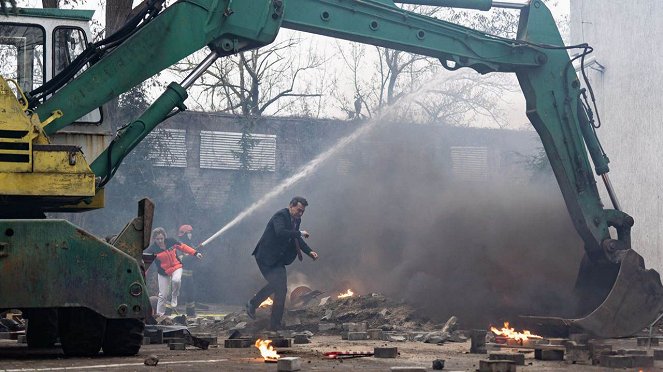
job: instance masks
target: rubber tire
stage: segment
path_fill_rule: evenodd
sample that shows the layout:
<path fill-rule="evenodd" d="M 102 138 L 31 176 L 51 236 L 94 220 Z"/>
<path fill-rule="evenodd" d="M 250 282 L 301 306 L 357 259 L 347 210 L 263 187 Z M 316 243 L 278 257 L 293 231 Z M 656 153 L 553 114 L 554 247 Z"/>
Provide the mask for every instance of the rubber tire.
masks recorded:
<path fill-rule="evenodd" d="M 141 347 L 143 340 L 143 333 L 146 325 L 142 319 L 107 319 L 106 332 L 102 348 L 105 356 L 132 356 L 137 354 Z"/>
<path fill-rule="evenodd" d="M 98 354 L 101 348 L 104 337 L 106 325 L 106 319 L 97 313 L 87 308 L 66 308 L 59 310 L 59 319 L 60 339 L 63 351 L 68 356 L 94 356 Z"/>
<path fill-rule="evenodd" d="M 27 343 L 29 348 L 46 348 L 53 347 L 57 341 L 58 333 L 58 313 L 56 309 L 31 309 L 23 312 L 28 320 L 28 325 L 26 331 L 26 335 Z"/>

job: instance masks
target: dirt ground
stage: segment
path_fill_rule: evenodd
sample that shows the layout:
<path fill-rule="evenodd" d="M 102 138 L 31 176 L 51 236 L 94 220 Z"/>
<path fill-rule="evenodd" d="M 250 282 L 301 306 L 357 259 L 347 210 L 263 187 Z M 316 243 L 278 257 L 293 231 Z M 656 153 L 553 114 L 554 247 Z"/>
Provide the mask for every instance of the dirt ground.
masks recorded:
<path fill-rule="evenodd" d="M 142 346 L 139 354 L 133 357 L 111 358 L 102 355 L 92 358 L 65 358 L 59 349 L 32 351 L 12 340 L 0 340 L 0 371 L 49 371 L 66 370 L 103 371 L 142 371 L 146 370 L 165 371 L 277 371 L 276 364 L 264 363 L 256 348 L 228 349 L 221 346 L 203 350 L 190 347 L 183 351 L 172 351 L 164 344 Z M 445 371 L 477 371 L 480 359 L 487 359 L 486 355 L 468 354 L 470 342 L 439 345 L 416 342 L 352 341 L 342 341 L 339 336 L 314 336 L 310 344 L 297 345 L 277 350 L 283 356 L 293 356 L 302 358 L 302 371 L 387 371 L 393 366 L 410 366 L 425 367 L 432 372 L 432 360 L 437 359 L 445 359 Z M 394 359 L 380 359 L 371 357 L 341 360 L 327 359 L 321 354 L 330 351 L 372 351 L 375 346 L 398 346 L 399 356 Z M 541 371 L 603 371 L 607 369 L 586 365 L 573 365 L 562 362 L 547 362 L 534 360 L 533 352 L 526 353 L 526 366 L 518 366 L 518 370 Z M 143 361 L 150 355 L 156 355 L 160 361 L 156 367 L 144 366 Z M 614 341 L 623 347 L 635 348 L 635 339 Z M 663 371 L 663 362 L 656 362 L 656 367 L 652 371 Z"/>
<path fill-rule="evenodd" d="M 101 354 L 92 358 L 68 358 L 57 348 L 30 351 L 25 344 L 20 344 L 15 340 L 0 339 L 0 371 L 142 371 L 146 370 L 163 371 L 277 371 L 276 365 L 264 362 L 256 348 L 224 348 L 223 344 L 231 326 L 248 320 L 240 307 L 222 306 L 217 305 L 200 312 L 195 325 L 189 326 L 192 333 L 208 333 L 218 337 L 219 346 L 212 346 L 206 351 L 188 345 L 185 351 L 170 350 L 167 344 L 144 345 L 137 356 L 129 357 L 106 357 Z M 335 334 L 315 332 L 309 344 L 293 344 L 291 348 L 276 348 L 280 355 L 301 358 L 303 371 L 388 371 L 393 366 L 404 366 L 423 367 L 432 372 L 432 360 L 445 359 L 445 371 L 478 371 L 480 359 L 488 359 L 488 355 L 469 354 L 470 342 L 447 342 L 441 345 L 415 341 L 393 342 L 373 340 L 359 341 L 342 340 L 338 330 Z M 535 361 L 533 350 L 523 351 L 525 355 L 525 366 L 518 366 L 519 371 L 604 371 L 608 369 L 589 365 L 578 365 L 557 361 Z M 337 351 L 372 352 L 375 347 L 398 347 L 398 358 L 386 359 L 367 357 L 341 360 L 326 358 L 323 353 Z M 353 318 L 371 323 L 371 313 L 375 313 L 364 301 L 344 301 L 349 307 L 341 307 L 337 302 L 330 308 L 341 317 L 351 313 Z M 404 320 L 411 318 L 403 307 L 388 303 L 391 314 L 387 316 L 393 324 L 416 324 L 425 328 L 430 325 Z M 638 346 L 635 338 L 609 341 L 615 349 L 647 349 Z M 303 313 L 296 316 L 302 320 L 318 318 L 325 309 L 314 307 Z M 144 366 L 144 360 L 154 354 L 159 360 L 157 367 Z M 259 323 L 262 317 L 265 322 L 269 312 L 261 309 L 257 322 L 249 322 L 248 329 L 254 323 Z M 647 371 L 663 371 L 663 361 L 657 361 L 655 367 Z M 379 309 L 387 303 L 380 302 Z"/>

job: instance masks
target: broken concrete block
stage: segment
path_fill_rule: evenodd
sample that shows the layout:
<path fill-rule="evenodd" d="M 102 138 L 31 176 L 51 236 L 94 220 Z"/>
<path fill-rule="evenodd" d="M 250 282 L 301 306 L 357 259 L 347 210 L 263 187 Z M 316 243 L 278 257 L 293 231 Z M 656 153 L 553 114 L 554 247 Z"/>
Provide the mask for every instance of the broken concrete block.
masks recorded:
<path fill-rule="evenodd" d="M 591 364 L 592 357 L 591 359 L 590 349 L 588 345 L 578 345 L 573 342 L 568 342 L 566 348 L 566 362 L 570 364 Z"/>
<path fill-rule="evenodd" d="M 11 339 L 11 335 L 10 332 L 0 332 L 0 339 L 7 339 L 7 340 Z"/>
<path fill-rule="evenodd" d="M 486 337 L 487 331 L 485 330 L 475 329 L 470 332 L 471 346 L 470 353 L 475 354 L 487 354 L 486 341 Z"/>
<path fill-rule="evenodd" d="M 409 372 L 425 372 L 427 368 L 422 367 L 410 366 L 395 366 L 390 368 L 390 371 Z"/>
<path fill-rule="evenodd" d="M 292 347 L 293 339 L 291 338 L 276 338 L 274 339 L 273 339 L 271 344 L 273 347 L 282 348 L 288 348 Z"/>
<path fill-rule="evenodd" d="M 144 331 L 144 336 L 150 339 L 150 343 L 153 344 L 162 344 L 163 342 L 163 330 L 159 329 L 152 329 L 146 328 Z"/>
<path fill-rule="evenodd" d="M 370 339 L 375 340 L 381 340 L 382 338 L 383 331 L 380 329 L 369 329 L 367 332 L 369 336 Z"/>
<path fill-rule="evenodd" d="M 278 360 L 277 365 L 277 371 L 282 372 L 298 371 L 301 370 L 301 359 L 297 357 L 283 357 Z"/>
<path fill-rule="evenodd" d="M 560 361 L 564 360 L 564 350 L 546 349 L 535 349 L 535 360 L 552 361 Z"/>
<path fill-rule="evenodd" d="M 647 351 L 645 350 L 633 349 L 620 349 L 616 351 L 618 355 L 646 355 L 647 353 Z"/>
<path fill-rule="evenodd" d="M 323 321 L 328 321 L 332 319 L 333 315 L 333 311 L 330 309 L 329 309 L 325 311 L 325 315 L 320 319 Z"/>
<path fill-rule="evenodd" d="M 294 337 L 294 344 L 307 344 L 311 342 L 309 336 L 304 334 L 295 334 Z"/>
<path fill-rule="evenodd" d="M 592 360 L 592 365 L 596 365 L 600 364 L 600 357 L 603 355 L 608 355 L 612 353 L 612 345 L 606 344 L 601 343 L 596 341 L 590 341 L 589 344 L 590 356 Z"/>
<path fill-rule="evenodd" d="M 388 315 L 392 313 L 387 309 L 385 308 L 383 309 L 379 312 L 382 317 L 386 317 Z"/>
<path fill-rule="evenodd" d="M 155 366 L 158 364 L 159 360 L 157 356 L 155 355 L 149 355 L 144 361 L 144 365 L 149 366 Z"/>
<path fill-rule="evenodd" d="M 227 348 L 247 348 L 253 346 L 254 342 L 252 339 L 246 339 L 241 338 L 237 339 L 228 339 L 224 340 L 224 347 Z"/>
<path fill-rule="evenodd" d="M 374 357 L 377 358 L 396 358 L 398 355 L 398 351 L 397 347 L 375 347 L 374 350 Z"/>
<path fill-rule="evenodd" d="M 336 328 L 336 324 L 334 323 L 318 323 L 318 331 L 328 331 L 333 330 Z"/>
<path fill-rule="evenodd" d="M 347 337 L 348 341 L 367 340 L 368 338 L 368 333 L 366 332 L 348 332 Z"/>
<path fill-rule="evenodd" d="M 206 337 L 198 337 L 202 340 L 208 342 L 208 345 L 212 346 L 213 345 L 218 345 L 218 338 L 215 336 L 210 336 Z"/>
<path fill-rule="evenodd" d="M 525 365 L 525 355 L 520 353 L 506 352 L 491 352 L 489 355 L 489 360 L 508 360 L 512 361 L 518 365 Z"/>
<path fill-rule="evenodd" d="M 654 366 L 654 357 L 645 355 L 602 355 L 600 358 L 600 363 L 601 367 L 608 368 L 646 368 Z"/>
<path fill-rule="evenodd" d="M 169 345 L 170 350 L 185 350 L 185 343 L 175 342 L 170 342 Z"/>
<path fill-rule="evenodd" d="M 632 355 L 633 361 L 633 367 L 636 368 L 646 368 L 653 367 L 654 365 L 654 358 L 653 356 L 641 355 Z"/>
<path fill-rule="evenodd" d="M 573 333 L 569 335 L 569 340 L 574 342 L 579 345 L 587 345 L 590 339 L 590 335 L 585 333 Z"/>
<path fill-rule="evenodd" d="M 659 346 L 659 339 L 656 337 L 648 338 L 650 337 L 638 337 L 636 338 L 637 342 L 637 346 Z"/>
<path fill-rule="evenodd" d="M 435 359 L 437 360 L 433 360 L 432 365 L 433 370 L 444 370 L 445 360 L 441 359 Z"/>
<path fill-rule="evenodd" d="M 341 334 L 341 339 L 344 340 L 348 340 L 348 333 L 347 331 L 343 331 L 339 334 Z"/>
<path fill-rule="evenodd" d="M 17 339 L 17 343 L 22 344 L 27 344 L 27 339 L 26 335 L 19 335 Z"/>
<path fill-rule="evenodd" d="M 663 360 L 663 349 L 654 349 L 653 351 L 653 355 L 655 360 Z"/>
<path fill-rule="evenodd" d="M 142 345 L 149 345 L 151 342 L 150 338 L 144 336 L 142 341 Z"/>
<path fill-rule="evenodd" d="M 516 372 L 516 365 L 514 361 L 508 360 L 480 360 L 479 368 L 479 372 Z"/>
<path fill-rule="evenodd" d="M 325 297 L 321 298 L 319 305 L 319 306 L 323 306 L 327 304 L 330 299 L 330 296 Z"/>

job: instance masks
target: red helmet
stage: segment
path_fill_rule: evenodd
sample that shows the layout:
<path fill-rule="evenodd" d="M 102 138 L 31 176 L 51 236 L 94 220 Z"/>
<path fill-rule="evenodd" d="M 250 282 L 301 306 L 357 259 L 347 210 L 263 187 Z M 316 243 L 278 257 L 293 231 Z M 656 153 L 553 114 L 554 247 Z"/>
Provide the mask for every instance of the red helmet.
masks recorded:
<path fill-rule="evenodd" d="M 193 229 L 191 225 L 182 225 L 181 227 L 180 225 L 178 232 L 178 236 L 180 237 L 186 234 L 187 233 L 192 232 Z"/>

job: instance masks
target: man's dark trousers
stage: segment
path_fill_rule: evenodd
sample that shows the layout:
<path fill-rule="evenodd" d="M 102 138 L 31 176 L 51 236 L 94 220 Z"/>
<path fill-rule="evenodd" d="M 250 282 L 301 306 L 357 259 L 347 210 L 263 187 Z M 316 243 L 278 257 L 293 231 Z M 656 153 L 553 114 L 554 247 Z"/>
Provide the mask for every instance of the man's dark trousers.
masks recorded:
<path fill-rule="evenodd" d="M 285 265 L 278 263 L 272 266 L 266 265 L 256 260 L 260 271 L 268 283 L 261 289 L 256 294 L 251 300 L 251 305 L 256 308 L 272 294 L 274 294 L 273 303 L 271 311 L 270 330 L 277 330 L 281 327 L 281 323 L 283 315 L 287 291 L 287 275 Z"/>

